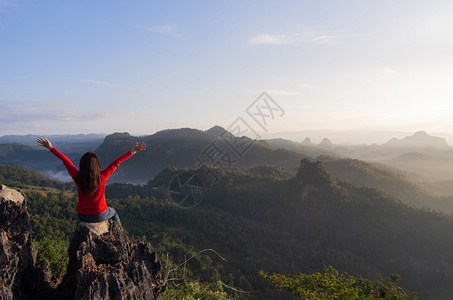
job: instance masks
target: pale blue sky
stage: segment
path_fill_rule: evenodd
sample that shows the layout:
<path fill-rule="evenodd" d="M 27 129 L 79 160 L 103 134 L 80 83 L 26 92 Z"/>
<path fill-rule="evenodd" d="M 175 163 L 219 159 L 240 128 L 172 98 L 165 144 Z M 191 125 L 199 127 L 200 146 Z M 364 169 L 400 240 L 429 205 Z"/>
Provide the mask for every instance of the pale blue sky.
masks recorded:
<path fill-rule="evenodd" d="M 133 134 L 150 134 L 162 129 L 188 127 L 206 129 L 216 124 L 227 127 L 239 116 L 247 118 L 245 110 L 263 91 L 267 91 L 286 113 L 269 123 L 269 132 L 317 129 L 366 129 L 412 131 L 422 130 L 453 133 L 453 1 L 210 1 L 80 1 L 0 0 L 0 134 L 56 134 L 129 132 Z"/>

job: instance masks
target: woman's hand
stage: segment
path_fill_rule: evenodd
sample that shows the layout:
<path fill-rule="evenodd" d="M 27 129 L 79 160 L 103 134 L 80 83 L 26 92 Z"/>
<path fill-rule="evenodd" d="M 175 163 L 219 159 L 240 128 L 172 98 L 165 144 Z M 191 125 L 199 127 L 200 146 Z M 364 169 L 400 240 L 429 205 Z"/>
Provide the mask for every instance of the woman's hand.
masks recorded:
<path fill-rule="evenodd" d="M 51 150 L 53 148 L 52 144 L 47 138 L 45 139 L 41 137 L 38 137 L 37 140 L 38 144 L 43 147 L 48 148 L 46 149 Z"/>
<path fill-rule="evenodd" d="M 132 151 L 131 150 L 132 154 L 135 154 L 137 152 L 142 151 L 146 149 L 146 144 L 143 142 L 139 144 L 137 141 L 136 143 Z"/>

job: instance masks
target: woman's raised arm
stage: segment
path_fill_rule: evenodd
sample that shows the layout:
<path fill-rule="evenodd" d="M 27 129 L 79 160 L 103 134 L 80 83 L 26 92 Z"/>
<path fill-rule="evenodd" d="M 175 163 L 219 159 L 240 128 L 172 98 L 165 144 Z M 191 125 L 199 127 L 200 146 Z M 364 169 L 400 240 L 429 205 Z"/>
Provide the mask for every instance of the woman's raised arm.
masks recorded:
<path fill-rule="evenodd" d="M 45 139 L 41 137 L 38 137 L 37 140 L 38 144 L 43 147 L 48 148 L 46 149 L 51 150 L 53 147 L 51 142 L 46 138 Z"/>
<path fill-rule="evenodd" d="M 133 155 L 137 152 L 141 151 L 146 150 L 146 144 L 143 142 L 139 144 L 137 141 L 134 147 L 132 151 L 131 149 L 131 151 Z"/>
<path fill-rule="evenodd" d="M 78 170 L 77 169 L 69 158 L 52 146 L 52 143 L 46 138 L 39 137 L 37 140 L 38 144 L 43 147 L 48 149 L 53 154 L 62 161 L 68 171 L 69 174 L 74 181 L 76 181 L 76 179 L 75 179 L 78 174 Z"/>

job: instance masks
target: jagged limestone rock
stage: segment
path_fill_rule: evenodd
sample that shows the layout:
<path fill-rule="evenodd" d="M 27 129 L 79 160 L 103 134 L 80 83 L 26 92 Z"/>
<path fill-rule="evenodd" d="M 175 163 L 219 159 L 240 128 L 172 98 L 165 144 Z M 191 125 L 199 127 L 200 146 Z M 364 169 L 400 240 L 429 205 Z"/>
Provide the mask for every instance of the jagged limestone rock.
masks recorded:
<path fill-rule="evenodd" d="M 85 226 L 78 224 L 70 245 L 68 271 L 60 285 L 61 297 L 69 299 L 155 299 L 166 289 L 161 274 L 161 265 L 157 260 L 156 254 L 152 252 L 150 244 L 142 241 L 131 243 L 124 231 L 116 222 L 108 220 L 108 232 L 98 235 L 92 232 Z"/>
<path fill-rule="evenodd" d="M 34 265 L 35 263 L 36 251 L 32 244 L 30 236 L 30 219 L 25 204 L 25 198 L 21 193 L 1 185 L 0 194 L 0 299 L 30 299 L 33 293 L 35 269 Z"/>
<path fill-rule="evenodd" d="M 25 198 L 23 194 L 18 191 L 11 189 L 6 186 L 2 184 L 1 186 L 0 184 L 0 199 L 10 200 L 19 204 L 24 204 L 25 202 Z"/>
<path fill-rule="evenodd" d="M 325 167 L 320 161 L 315 161 L 308 159 L 302 159 L 300 167 L 296 176 L 295 180 L 300 189 L 299 193 L 301 202 L 306 203 L 305 207 L 309 207 L 313 212 L 318 212 L 322 211 L 324 215 L 334 214 L 336 209 L 336 205 L 340 202 L 346 201 L 349 196 L 346 190 L 337 184 L 337 180 Z"/>

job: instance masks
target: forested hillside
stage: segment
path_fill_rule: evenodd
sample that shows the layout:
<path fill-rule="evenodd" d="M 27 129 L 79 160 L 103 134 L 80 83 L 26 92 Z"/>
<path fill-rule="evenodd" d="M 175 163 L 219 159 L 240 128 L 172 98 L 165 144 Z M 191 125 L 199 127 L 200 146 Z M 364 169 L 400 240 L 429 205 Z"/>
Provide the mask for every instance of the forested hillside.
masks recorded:
<path fill-rule="evenodd" d="M 170 265 L 175 265 L 199 251 L 208 248 L 214 249 L 228 261 L 224 261 L 209 251 L 198 255 L 187 263 L 186 279 L 214 287 L 219 280 L 231 287 L 254 292 L 240 297 L 286 299 L 286 295 L 278 293 L 258 272 L 290 274 L 317 272 L 330 265 L 343 272 L 368 278 L 386 277 L 397 272 L 402 277 L 401 285 L 411 293 L 416 292 L 423 299 L 444 299 L 449 297 L 453 280 L 453 269 L 449 262 L 453 261 L 453 243 L 450 237 L 453 233 L 453 217 L 411 207 L 381 191 L 338 181 L 318 162 L 303 160 L 298 172 L 272 167 L 261 167 L 229 170 L 215 169 L 219 177 L 217 184 L 205 186 L 205 193 L 199 205 L 191 209 L 181 209 L 168 200 L 168 182 L 182 170 L 168 168 L 143 187 L 118 183 L 107 187 L 108 204 L 116 208 L 129 235 L 138 238 L 145 236 L 164 257 L 168 252 Z M 76 219 L 74 208 L 76 199 L 73 191 L 52 188 L 56 184 L 33 179 L 29 182 L 43 187 L 21 184 L 27 195 L 35 239 L 61 249 L 73 232 Z M 202 177 L 202 171 L 186 170 Z M 65 262 L 56 262 L 55 269 Z M 54 237 L 57 241 L 49 241 L 47 237 Z M 218 290 L 228 289 L 221 285 Z"/>
<path fill-rule="evenodd" d="M 214 165 L 225 168 L 251 167 L 262 165 L 272 165 L 287 168 L 295 168 L 302 157 L 307 157 L 306 155 L 284 149 L 274 149 L 265 141 L 255 141 L 243 136 L 237 143 L 243 145 L 248 143 L 251 147 L 239 155 L 232 150 L 225 139 L 211 133 L 194 129 L 184 128 L 182 129 L 166 130 L 158 132 L 154 135 L 137 138 L 125 133 L 116 133 L 106 137 L 103 144 L 96 151 L 101 159 L 101 164 L 105 165 L 122 153 L 128 150 L 138 140 L 147 143 L 147 151 L 125 162 L 120 170 L 114 174 L 113 180 L 121 182 L 145 182 L 156 175 L 163 169 L 172 166 L 179 168 L 191 168 L 206 164 Z"/>
<path fill-rule="evenodd" d="M 102 166 L 107 166 L 110 162 L 130 149 L 138 140 L 147 143 L 147 151 L 126 161 L 118 171 L 111 177 L 109 181 L 136 183 L 143 183 L 158 174 L 161 170 L 170 166 L 181 168 L 198 167 L 205 164 L 210 164 L 226 168 L 247 167 L 262 165 L 271 165 L 293 169 L 301 158 L 308 157 L 304 154 L 290 151 L 286 149 L 273 149 L 265 140 L 252 140 L 246 137 L 234 138 L 229 142 L 214 131 L 205 131 L 187 128 L 160 131 L 152 135 L 140 137 L 132 136 L 128 133 L 115 133 L 107 136 L 97 149 L 89 149 L 99 154 Z M 61 162 L 46 151 L 35 146 L 15 144 L 0 144 L 0 164 L 15 164 L 40 171 L 53 173 L 64 171 Z M 76 152 L 79 148 L 73 148 L 64 153 L 77 165 L 83 152 Z M 58 149 L 66 148 L 68 145 L 56 143 L 53 145 Z M 233 143 L 238 147 L 243 147 L 240 152 L 231 148 Z M 217 152 L 212 156 L 212 151 Z"/>
<path fill-rule="evenodd" d="M 235 137 L 218 125 L 206 131 L 187 128 L 163 130 L 149 136 L 135 137 L 127 133 L 116 133 L 106 136 L 102 143 L 97 139 L 82 142 L 79 146 L 86 147 L 97 141 L 100 146 L 95 150 L 100 156 L 102 166 L 105 166 L 121 154 L 129 150 L 136 141 L 145 141 L 149 147 L 147 151 L 125 162 L 110 179 L 110 182 L 144 183 L 164 169 L 170 166 L 178 168 L 197 168 L 203 165 L 213 165 L 224 168 L 235 168 L 271 165 L 294 170 L 301 159 L 308 157 L 322 161 L 331 173 L 342 180 L 365 186 L 379 188 L 393 196 L 419 207 L 429 208 L 449 213 L 453 212 L 453 199 L 448 165 L 451 157 L 451 152 L 444 139 L 420 133 L 402 140 L 394 140 L 389 144 L 369 146 L 359 145 L 323 147 L 308 142 L 299 143 L 284 139 L 252 140 L 246 137 Z M 0 164 L 17 164 L 21 166 L 38 170 L 57 176 L 64 176 L 66 172 L 60 161 L 42 149 L 36 146 L 13 144 L 2 144 L 0 148 Z M 80 147 L 69 147 L 79 140 L 75 135 L 69 143 L 61 138 L 55 140 L 55 146 L 64 152 L 77 165 L 82 153 L 77 152 Z M 388 159 L 394 158 L 393 167 L 344 157 L 346 155 L 367 157 L 376 161 L 381 155 L 381 150 L 386 151 L 387 159 L 382 163 L 389 163 Z M 395 168 L 403 158 L 411 158 L 403 165 L 431 171 L 422 175 L 409 174 Z M 426 162 L 426 156 L 437 158 Z M 29 145 L 31 136 L 25 136 Z M 69 176 L 56 178 L 70 180 Z M 395 157 L 402 151 L 407 154 Z M 425 149 L 431 149 L 428 156 Z"/>
<path fill-rule="evenodd" d="M 49 177 L 44 175 L 40 172 L 35 170 L 31 170 L 17 165 L 0 165 L 0 183 L 11 186 L 21 187 L 26 185 L 48 187 L 53 187 L 61 189 L 70 189 L 75 190 L 75 187 L 73 183 L 67 183 L 59 181 L 54 180 Z"/>
<path fill-rule="evenodd" d="M 329 171 L 335 176 L 342 180 L 363 186 L 378 188 L 388 193 L 392 196 L 402 200 L 407 203 L 423 208 L 428 208 L 448 213 L 453 213 L 453 197 L 449 196 L 439 196 L 428 190 L 421 185 L 409 180 L 405 174 L 401 170 L 391 168 L 383 165 L 373 164 L 363 161 L 355 159 L 347 159 L 328 156 L 321 156 L 316 159 L 322 162 Z"/>

